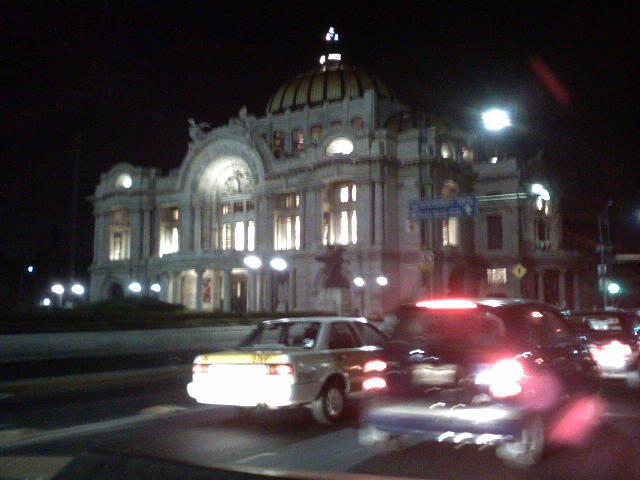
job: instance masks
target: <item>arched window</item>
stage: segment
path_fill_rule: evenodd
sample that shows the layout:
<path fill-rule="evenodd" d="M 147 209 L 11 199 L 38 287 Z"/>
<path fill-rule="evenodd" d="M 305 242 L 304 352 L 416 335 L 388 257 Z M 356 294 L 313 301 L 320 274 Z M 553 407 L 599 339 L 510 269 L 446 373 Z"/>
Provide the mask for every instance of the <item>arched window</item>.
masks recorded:
<path fill-rule="evenodd" d="M 315 125 L 311 127 L 310 132 L 311 142 L 316 145 L 319 141 L 323 133 L 323 129 L 322 125 Z"/>
<path fill-rule="evenodd" d="M 275 158 L 282 158 L 284 155 L 284 132 L 277 130 L 273 132 L 273 138 L 272 147 Z"/>
<path fill-rule="evenodd" d="M 297 192 L 279 194 L 276 198 L 276 202 L 274 214 L 274 250 L 299 250 L 301 246 L 301 230 L 300 207 L 300 194 Z"/>
<path fill-rule="evenodd" d="M 118 209 L 111 212 L 109 216 L 109 259 L 115 261 L 122 260 L 126 260 L 130 258 L 131 226 L 130 227 L 129 211 L 126 209 Z"/>
<path fill-rule="evenodd" d="M 297 155 L 304 151 L 305 146 L 304 141 L 304 135 L 303 130 L 298 128 L 292 131 L 292 150 L 294 155 Z"/>
<path fill-rule="evenodd" d="M 159 256 L 161 257 L 167 254 L 177 253 L 179 250 L 179 211 L 178 207 L 165 207 L 160 212 L 160 227 Z"/>
<path fill-rule="evenodd" d="M 351 182 L 340 182 L 327 187 L 325 194 L 325 198 L 323 214 L 323 245 L 338 244 L 344 245 L 357 243 L 357 188 L 355 183 Z"/>

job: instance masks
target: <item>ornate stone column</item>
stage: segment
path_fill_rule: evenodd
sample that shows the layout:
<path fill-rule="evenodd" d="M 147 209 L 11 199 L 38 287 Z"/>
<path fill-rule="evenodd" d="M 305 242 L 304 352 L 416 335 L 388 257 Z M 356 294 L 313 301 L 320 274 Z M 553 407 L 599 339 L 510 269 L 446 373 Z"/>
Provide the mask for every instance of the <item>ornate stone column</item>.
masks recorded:
<path fill-rule="evenodd" d="M 288 291 L 288 310 L 291 311 L 295 310 L 296 304 L 296 269 L 292 267 L 289 268 Z"/>
<path fill-rule="evenodd" d="M 315 186 L 306 190 L 303 196 L 304 198 L 302 208 L 303 215 L 302 219 L 302 250 L 312 250 L 322 245 L 322 213 L 321 190 L 321 186 Z"/>
<path fill-rule="evenodd" d="M 232 282 L 231 270 L 223 270 L 223 294 L 224 292 L 223 301 L 223 312 L 231 312 Z"/>
<path fill-rule="evenodd" d="M 148 207 L 144 207 L 143 210 L 142 249 L 142 258 L 146 259 L 150 258 L 151 232 L 151 209 Z"/>
<path fill-rule="evenodd" d="M 189 203 L 188 203 L 181 205 L 180 210 L 180 253 L 186 253 L 192 251 L 193 245 L 192 241 L 193 239 L 192 207 Z"/>
<path fill-rule="evenodd" d="M 171 302 L 175 304 L 181 303 L 180 295 L 181 279 L 181 272 L 175 272 L 171 275 L 173 276 L 172 295 Z"/>
<path fill-rule="evenodd" d="M 142 216 L 143 212 L 140 208 L 136 211 L 130 210 L 131 214 L 131 234 L 130 255 L 130 259 L 135 261 L 140 259 L 141 255 L 142 247 Z"/>
<path fill-rule="evenodd" d="M 249 271 L 247 277 L 247 312 L 251 313 L 252 312 L 257 311 L 257 293 L 256 289 L 257 279 L 257 273 L 253 271 Z"/>
<path fill-rule="evenodd" d="M 384 215 L 383 190 L 381 181 L 372 182 L 371 193 L 374 199 L 373 204 L 374 209 L 372 217 L 374 224 L 373 230 L 374 234 L 374 238 L 371 244 L 384 245 Z"/>
<path fill-rule="evenodd" d="M 203 278 L 204 270 L 199 268 L 196 272 L 197 276 L 196 277 L 196 282 L 195 296 L 196 294 L 195 303 L 195 307 L 196 311 L 202 311 L 202 305 L 203 283 Z"/>
<path fill-rule="evenodd" d="M 201 226 L 202 212 L 202 207 L 199 203 L 194 206 L 193 232 L 193 243 L 195 252 L 200 252 L 202 248 L 201 241 L 202 237 L 201 232 L 202 224 Z"/>
<path fill-rule="evenodd" d="M 170 289 L 171 285 L 172 287 L 170 274 L 164 273 L 160 276 L 161 282 L 161 294 L 160 296 L 161 300 L 170 303 L 171 301 L 170 297 L 171 293 L 169 289 Z"/>
<path fill-rule="evenodd" d="M 104 212 L 99 212 L 96 216 L 96 222 L 94 238 L 94 260 L 96 264 L 103 264 L 108 258 L 109 254 L 108 250 L 109 246 L 108 241 L 108 214 Z"/>

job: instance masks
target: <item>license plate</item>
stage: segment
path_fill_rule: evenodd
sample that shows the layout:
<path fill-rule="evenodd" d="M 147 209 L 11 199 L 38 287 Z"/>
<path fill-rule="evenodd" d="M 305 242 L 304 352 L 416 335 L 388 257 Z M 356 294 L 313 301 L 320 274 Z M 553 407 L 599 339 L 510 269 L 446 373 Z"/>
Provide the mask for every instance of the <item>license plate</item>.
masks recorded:
<path fill-rule="evenodd" d="M 446 385 L 455 383 L 456 373 L 456 366 L 448 364 L 442 365 L 431 365 L 425 364 L 416 366 L 412 371 L 412 379 L 414 383 L 421 385 Z"/>

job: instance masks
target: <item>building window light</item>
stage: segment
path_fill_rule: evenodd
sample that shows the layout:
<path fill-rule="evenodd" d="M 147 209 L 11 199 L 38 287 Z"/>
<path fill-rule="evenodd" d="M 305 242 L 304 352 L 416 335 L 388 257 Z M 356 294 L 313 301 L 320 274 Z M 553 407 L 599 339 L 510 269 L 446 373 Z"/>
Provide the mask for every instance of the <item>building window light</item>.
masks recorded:
<path fill-rule="evenodd" d="M 347 203 L 349 200 L 349 187 L 347 186 L 342 186 L 340 190 L 340 201 L 343 203 Z"/>
<path fill-rule="evenodd" d="M 506 268 L 493 268 L 491 269 L 487 269 L 487 281 L 488 285 L 493 286 L 501 286 L 506 285 L 507 279 Z"/>

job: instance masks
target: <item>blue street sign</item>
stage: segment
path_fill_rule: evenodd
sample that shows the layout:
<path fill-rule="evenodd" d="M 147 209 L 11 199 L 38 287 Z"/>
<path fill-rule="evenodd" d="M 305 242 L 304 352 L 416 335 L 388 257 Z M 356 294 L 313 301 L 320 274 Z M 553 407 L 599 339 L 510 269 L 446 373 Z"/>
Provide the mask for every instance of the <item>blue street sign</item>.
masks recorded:
<path fill-rule="evenodd" d="M 435 219 L 451 217 L 468 216 L 473 216 L 477 215 L 477 199 L 475 194 L 466 196 L 453 198 L 441 198 L 411 201 L 409 205 L 409 220 Z"/>

